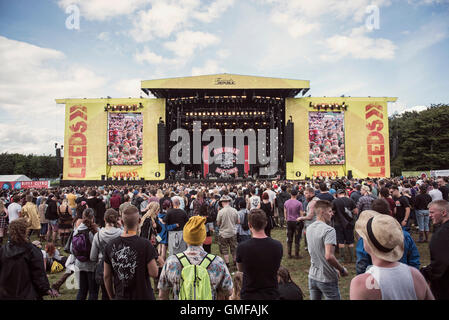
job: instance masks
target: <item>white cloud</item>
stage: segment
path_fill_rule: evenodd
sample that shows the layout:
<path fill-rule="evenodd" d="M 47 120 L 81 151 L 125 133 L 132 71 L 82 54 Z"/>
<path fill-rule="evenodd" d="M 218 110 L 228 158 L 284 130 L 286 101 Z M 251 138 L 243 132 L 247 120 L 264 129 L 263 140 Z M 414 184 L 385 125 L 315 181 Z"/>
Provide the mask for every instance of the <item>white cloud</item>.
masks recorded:
<path fill-rule="evenodd" d="M 386 60 L 394 58 L 397 47 L 391 40 L 380 38 L 371 38 L 365 34 L 369 31 L 364 26 L 352 29 L 350 36 L 340 35 L 335 35 L 325 40 L 325 44 L 330 51 L 320 56 L 322 59 L 328 61 L 335 61 L 345 57 L 351 57 L 357 59 L 367 59 Z"/>
<path fill-rule="evenodd" d="M 108 32 L 100 32 L 102 33 L 98 34 L 97 39 L 104 41 L 109 41 L 110 39 L 110 33 Z"/>
<path fill-rule="evenodd" d="M 120 80 L 113 85 L 113 87 L 115 94 L 119 97 L 136 97 L 145 96 L 146 98 L 146 94 L 141 90 L 141 79 L 135 78 L 131 78 L 133 79 L 124 79 Z"/>
<path fill-rule="evenodd" d="M 420 105 L 412 106 L 408 106 L 407 102 L 391 102 L 393 103 L 388 103 L 388 112 L 389 116 L 396 114 L 400 115 L 406 112 L 414 112 L 412 111 L 420 112 L 425 110 L 429 107 L 428 106 Z"/>
<path fill-rule="evenodd" d="M 193 67 L 192 70 L 192 76 L 203 75 L 222 73 L 226 72 L 224 68 L 220 67 L 218 61 L 214 60 L 207 60 L 203 66 L 201 67 Z"/>
<path fill-rule="evenodd" d="M 166 58 L 151 51 L 148 46 L 144 46 L 144 49 L 140 52 L 136 52 L 134 56 L 135 60 L 139 63 L 143 63 L 145 62 L 149 64 L 160 65 L 173 65 L 180 64 L 181 60 L 177 59 Z"/>
<path fill-rule="evenodd" d="M 0 59 L 2 63 L 2 71 L 0 75 L 0 111 L 2 115 L 0 122 L 0 152 L 16 152 L 41 154 L 54 152 L 54 142 L 63 143 L 64 125 L 64 106 L 55 104 L 55 98 L 100 96 L 105 85 L 106 80 L 85 67 L 68 63 L 63 53 L 54 49 L 43 48 L 24 42 L 13 40 L 0 36 Z M 48 64 L 59 65 L 59 67 L 49 67 Z"/>
<path fill-rule="evenodd" d="M 146 3 L 149 1 L 147 0 L 58 0 L 58 6 L 64 10 L 71 5 L 75 5 L 79 7 L 81 17 L 90 20 L 97 20 L 102 21 L 118 16 L 131 14 Z"/>
<path fill-rule="evenodd" d="M 218 37 L 212 34 L 198 31 L 182 31 L 177 34 L 175 41 L 168 42 L 164 43 L 164 47 L 173 52 L 177 56 L 185 58 L 191 57 L 194 53 L 196 49 L 203 49 L 211 45 L 218 44 L 220 41 Z"/>
<path fill-rule="evenodd" d="M 234 3 L 234 0 L 216 0 L 212 2 L 203 2 L 200 0 L 186 0 L 182 1 L 168 0 L 150 0 L 152 5 L 150 9 L 138 11 L 133 23 L 134 27 L 130 32 L 131 36 L 138 42 L 144 42 L 149 41 L 155 38 L 168 38 L 173 34 L 186 28 L 190 28 L 197 22 L 210 23 L 216 19 Z"/>

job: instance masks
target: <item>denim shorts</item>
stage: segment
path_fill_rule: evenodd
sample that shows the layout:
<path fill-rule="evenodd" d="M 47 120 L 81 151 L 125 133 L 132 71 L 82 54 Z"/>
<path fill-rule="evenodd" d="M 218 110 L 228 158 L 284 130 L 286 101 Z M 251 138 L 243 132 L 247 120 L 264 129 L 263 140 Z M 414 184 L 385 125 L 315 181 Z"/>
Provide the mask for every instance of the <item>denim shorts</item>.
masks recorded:
<path fill-rule="evenodd" d="M 58 229 L 58 219 L 54 220 L 49 220 L 48 223 L 48 228 L 54 231 L 58 231 L 59 227 Z"/>
<path fill-rule="evenodd" d="M 321 300 L 324 295 L 326 300 L 341 300 L 340 292 L 338 285 L 338 281 L 332 282 L 322 282 L 309 278 L 309 284 L 310 300 Z"/>

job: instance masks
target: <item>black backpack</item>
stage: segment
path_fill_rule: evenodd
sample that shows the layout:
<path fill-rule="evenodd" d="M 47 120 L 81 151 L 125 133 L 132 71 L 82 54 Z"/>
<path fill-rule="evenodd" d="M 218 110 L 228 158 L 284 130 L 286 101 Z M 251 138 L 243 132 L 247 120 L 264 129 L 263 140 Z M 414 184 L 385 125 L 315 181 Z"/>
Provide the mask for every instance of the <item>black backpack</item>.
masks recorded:
<path fill-rule="evenodd" d="M 241 224 L 242 230 L 247 231 L 249 230 L 248 219 L 248 211 L 249 210 L 245 209 L 244 218 L 242 223 Z"/>

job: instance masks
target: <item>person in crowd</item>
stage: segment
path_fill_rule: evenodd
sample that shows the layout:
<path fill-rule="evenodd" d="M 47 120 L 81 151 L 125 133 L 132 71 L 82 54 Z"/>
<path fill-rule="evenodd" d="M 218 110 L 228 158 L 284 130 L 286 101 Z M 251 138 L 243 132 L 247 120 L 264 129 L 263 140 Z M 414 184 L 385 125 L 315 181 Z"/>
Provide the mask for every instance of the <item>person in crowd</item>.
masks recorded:
<path fill-rule="evenodd" d="M 46 268 L 45 268 L 47 272 L 51 270 L 54 262 L 56 262 L 64 266 L 67 260 L 67 257 L 61 255 L 59 251 L 55 246 L 53 243 L 50 242 L 45 245 L 45 249 L 43 253 Z"/>
<path fill-rule="evenodd" d="M 102 228 L 105 227 L 105 222 L 104 217 L 106 210 L 106 202 L 104 197 L 100 192 L 97 197 L 97 202 L 95 210 L 96 215 L 95 216 L 95 222 L 98 226 Z"/>
<path fill-rule="evenodd" d="M 230 207 L 231 199 L 228 195 L 223 195 L 219 202 L 223 208 L 218 212 L 217 219 L 217 224 L 219 228 L 219 233 L 218 242 L 219 246 L 220 254 L 223 255 L 225 261 L 228 269 L 230 266 L 229 250 L 232 256 L 234 264 L 236 263 L 236 259 L 235 252 L 237 246 L 236 227 L 237 224 L 240 223 L 239 216 L 236 209 Z"/>
<path fill-rule="evenodd" d="M 68 205 L 73 218 L 76 216 L 76 208 L 77 206 L 76 201 L 77 197 L 75 193 L 73 188 L 70 188 L 69 192 L 66 196 L 66 198 L 68 201 Z"/>
<path fill-rule="evenodd" d="M 285 221 L 284 210 L 284 206 L 285 202 L 289 200 L 291 197 L 289 193 L 287 191 L 287 187 L 284 183 L 281 187 L 281 192 L 278 193 L 275 200 L 275 203 L 278 209 L 279 215 L 278 213 L 279 219 L 279 221 L 275 222 L 282 228 L 284 228 Z"/>
<path fill-rule="evenodd" d="M 386 214 L 382 214 L 372 210 L 365 210 L 360 216 L 356 223 L 356 231 L 364 241 L 364 249 L 372 256 L 373 266 L 364 273 L 358 275 L 352 279 L 350 287 L 350 300 L 433 300 L 434 298 L 432 293 L 424 278 L 418 270 L 405 264 L 398 262 L 404 254 L 404 237 L 402 228 L 398 221 L 394 218 Z"/>
<path fill-rule="evenodd" d="M 262 201 L 260 205 L 260 209 L 264 211 L 267 216 L 267 225 L 265 231 L 266 235 L 270 237 L 271 237 L 271 230 L 275 227 L 274 218 L 274 206 L 273 202 L 270 202 L 269 194 L 265 191 L 262 195 Z"/>
<path fill-rule="evenodd" d="M 95 272 L 96 262 L 90 260 L 90 251 L 95 234 L 98 232 L 98 228 L 94 221 L 94 210 L 91 208 L 87 208 L 83 213 L 83 217 L 80 224 L 74 230 L 71 246 L 71 251 L 75 257 L 75 265 L 79 271 L 79 288 L 76 299 L 79 300 L 85 300 L 89 294 L 89 300 L 98 300 L 98 286 L 95 280 Z"/>
<path fill-rule="evenodd" d="M 449 187 L 445 184 L 447 184 L 444 178 L 439 177 L 437 181 L 439 190 L 442 194 L 443 201 L 444 200 L 449 201 Z"/>
<path fill-rule="evenodd" d="M 168 201 L 171 201 L 173 207 L 167 210 L 167 213 L 163 221 L 168 225 L 178 224 L 178 227 L 168 232 L 168 240 L 169 254 L 171 255 L 179 253 L 184 251 L 187 247 L 186 243 L 183 240 L 183 230 L 184 226 L 189 219 L 186 212 L 180 208 L 180 200 L 176 198 Z"/>
<path fill-rule="evenodd" d="M 334 228 L 330 226 L 333 215 L 332 206 L 330 202 L 323 200 L 317 200 L 314 207 L 316 217 L 316 221 L 309 226 L 306 234 L 308 246 L 308 250 L 311 258 L 311 265 L 308 273 L 310 300 L 321 300 L 322 296 L 329 300 L 341 300 L 338 282 L 339 276 L 347 276 L 348 272 L 346 268 L 340 264 L 334 255 L 335 246 L 337 245 L 336 238 L 336 232 Z"/>
<path fill-rule="evenodd" d="M 168 242 L 168 232 L 173 230 L 179 227 L 179 224 L 177 224 L 167 225 L 164 221 L 166 214 L 167 210 L 171 207 L 171 202 L 167 200 L 163 202 L 162 209 L 158 214 L 158 223 L 161 227 L 161 231 L 158 233 L 159 239 L 158 253 L 161 257 L 164 262 L 166 259 L 167 250 Z"/>
<path fill-rule="evenodd" d="M 118 211 L 121 217 L 125 209 L 131 205 L 131 199 L 129 195 L 127 194 L 126 193 L 123 197 L 123 203 L 120 204 Z"/>
<path fill-rule="evenodd" d="M 114 239 L 119 237 L 122 233 L 122 229 L 119 227 L 118 222 L 119 217 L 118 213 L 115 209 L 109 208 L 111 209 L 106 210 L 104 217 L 105 227 L 101 228 L 94 236 L 90 253 L 90 261 L 97 263 L 96 268 L 96 280 L 101 289 L 102 300 L 110 300 L 103 280 L 104 274 L 104 263 L 105 249 L 107 245 Z"/>
<path fill-rule="evenodd" d="M 362 198 L 361 189 L 362 185 L 358 184 L 355 184 L 353 187 L 352 192 L 350 194 L 350 198 L 357 204 L 361 196 Z"/>
<path fill-rule="evenodd" d="M 395 217 L 401 225 L 406 231 L 409 231 L 409 220 L 411 209 L 409 199 L 405 196 L 400 194 L 399 187 L 395 185 L 391 187 L 391 189 L 394 202 L 395 200 L 396 208 L 396 212 Z"/>
<path fill-rule="evenodd" d="M 27 235 L 28 223 L 24 218 L 19 218 L 12 221 L 9 226 L 9 231 L 10 241 L 5 245 L 0 247 L 0 300 L 42 300 L 43 296 L 48 295 L 53 298 L 57 297 L 58 293 L 51 289 L 44 267 L 43 256 L 41 250 L 29 242 Z"/>
<path fill-rule="evenodd" d="M 304 209 L 305 207 L 305 216 L 300 217 L 297 222 L 304 221 L 304 235 L 306 235 L 306 233 L 307 227 L 316 221 L 316 217 L 315 212 L 313 209 L 316 202 L 316 201 L 320 200 L 315 194 L 315 190 L 311 187 L 307 187 L 304 193 L 305 197 Z M 306 252 L 308 250 L 307 245 L 307 238 L 308 237 L 304 236 L 305 242 L 305 248 Z"/>
<path fill-rule="evenodd" d="M 205 226 L 206 218 L 199 216 L 192 216 L 185 225 L 183 235 L 185 243 L 189 246 L 181 254 L 168 257 L 162 269 L 158 284 L 160 300 L 169 300 L 170 289 L 173 293 L 173 298 L 178 301 L 179 297 L 181 284 L 181 276 L 183 265 L 188 264 L 199 265 L 208 258 L 208 266 L 206 269 L 210 278 L 211 294 L 213 300 L 221 299 L 226 300 L 232 295 L 233 284 L 231 276 L 227 267 L 224 261 L 221 257 L 207 254 L 201 246 L 206 237 L 206 231 Z"/>
<path fill-rule="evenodd" d="M 48 227 L 47 236 L 46 238 L 47 242 L 50 242 L 50 238 L 51 236 L 51 243 L 55 243 L 57 238 L 58 232 L 58 222 L 59 218 L 57 202 L 57 198 L 55 194 L 51 193 L 48 198 L 47 201 L 47 208 L 45 213 L 45 217 L 48 221 Z"/>
<path fill-rule="evenodd" d="M 354 230 L 355 218 L 358 213 L 356 205 L 353 200 L 348 197 L 345 189 L 337 189 L 337 198 L 332 202 L 332 206 L 334 214 L 333 218 L 335 231 L 336 231 L 337 242 L 339 249 L 340 261 L 341 263 L 346 262 L 345 255 L 345 247 L 346 249 L 349 262 L 352 263 L 355 257 L 354 250 Z"/>
<path fill-rule="evenodd" d="M 115 210 L 121 214 L 119 211 L 120 206 L 122 202 L 121 203 L 121 198 L 120 194 L 118 190 L 115 190 L 110 200 L 110 204 L 111 208 L 115 209 Z"/>
<path fill-rule="evenodd" d="M 239 222 L 236 226 L 237 243 L 239 244 L 244 241 L 249 240 L 251 237 L 251 232 L 248 225 L 248 216 L 249 212 L 246 208 L 246 205 L 245 201 L 241 201 L 239 202 L 238 203 L 239 207 L 235 208 L 238 210 Z"/>
<path fill-rule="evenodd" d="M 48 221 L 45 217 L 45 213 L 48 206 L 47 203 L 46 205 L 47 199 L 44 197 L 43 196 L 41 200 L 40 198 L 40 203 L 38 207 L 38 210 L 41 228 L 40 231 L 40 240 L 43 241 L 45 240 L 48 229 Z"/>
<path fill-rule="evenodd" d="M 3 240 L 6 235 L 7 235 L 8 225 L 8 211 L 3 201 L 1 199 L 0 201 L 0 248 L 3 244 Z"/>
<path fill-rule="evenodd" d="M 41 226 L 40 227 L 40 223 L 39 214 L 36 205 L 32 202 L 33 198 L 32 194 L 28 194 L 27 196 L 26 194 L 26 204 L 22 207 L 21 212 L 21 217 L 25 218 L 28 224 L 28 234 L 29 238 L 31 236 L 33 232 L 37 235 L 39 235 Z"/>
<path fill-rule="evenodd" d="M 375 199 L 376 198 L 372 196 L 370 187 L 367 185 L 363 185 L 361 188 L 361 196 L 356 204 L 357 204 L 357 209 L 359 213 L 363 212 L 365 210 L 370 210 L 371 208 L 371 204 Z"/>
<path fill-rule="evenodd" d="M 430 185 L 429 190 L 430 188 L 429 192 L 428 192 L 432 199 L 432 201 L 441 200 L 443 200 L 443 195 L 441 191 L 440 191 L 438 187 L 438 183 L 434 182 L 433 181 Z"/>
<path fill-rule="evenodd" d="M 157 247 L 157 239 L 156 241 L 157 236 L 162 230 L 161 226 L 157 222 L 157 216 L 160 211 L 160 207 L 158 202 L 151 202 L 147 211 L 144 216 L 143 216 L 139 225 L 140 235 L 142 237 L 149 240 L 156 249 Z"/>
<path fill-rule="evenodd" d="M 259 196 L 257 195 L 256 190 L 255 188 L 251 188 L 250 191 L 250 197 L 248 198 L 247 207 L 248 210 L 257 209 L 255 208 L 259 209 L 260 208 L 261 200 Z"/>
<path fill-rule="evenodd" d="M 158 255 L 156 250 L 149 240 L 137 235 L 140 219 L 139 211 L 135 206 L 131 205 L 124 210 L 123 215 L 124 230 L 120 236 L 113 239 L 105 246 L 104 273 L 104 283 L 110 300 L 155 300 L 150 278 L 157 278 L 158 274 Z"/>
<path fill-rule="evenodd" d="M 229 298 L 229 300 L 241 300 L 240 294 L 242 286 L 243 280 L 243 273 L 239 271 L 237 271 L 232 274 L 233 284 L 233 290 L 232 294 Z"/>
<path fill-rule="evenodd" d="M 418 223 L 419 233 L 419 238 L 418 243 L 426 242 L 428 241 L 429 227 L 429 214 L 428 205 L 432 202 L 432 198 L 427 192 L 427 188 L 424 184 L 419 187 L 419 193 L 415 199 L 415 206 L 416 218 Z"/>
<path fill-rule="evenodd" d="M 292 280 L 288 269 L 280 265 L 278 272 L 278 289 L 280 296 L 280 300 L 303 300 L 304 295 L 300 287 Z"/>
<path fill-rule="evenodd" d="M 21 217 L 21 212 L 22 206 L 19 204 L 20 200 L 20 196 L 17 194 L 12 197 L 12 201 L 7 208 L 8 210 L 8 215 L 9 223 L 10 223 L 17 219 Z"/>
<path fill-rule="evenodd" d="M 278 270 L 280 266 L 283 254 L 283 248 L 280 242 L 269 237 L 265 233 L 265 229 L 267 222 L 266 214 L 261 209 L 254 209 L 250 211 L 248 218 L 248 224 L 252 234 L 252 238 L 238 245 L 236 253 L 236 258 L 238 271 L 243 272 L 243 280 L 241 292 L 241 300 L 278 300 L 279 298 L 277 275 Z"/>
<path fill-rule="evenodd" d="M 424 267 L 421 271 L 425 278 L 430 283 L 430 287 L 434 295 L 437 300 L 449 300 L 449 251 L 447 247 L 449 242 L 449 202 L 445 200 L 437 200 L 431 202 L 429 205 L 429 213 L 432 220 L 433 224 L 439 226 L 433 235 L 429 243 L 430 255 L 430 264 Z"/>
<path fill-rule="evenodd" d="M 405 230 L 403 230 L 403 235 L 404 239 L 403 243 L 404 249 L 404 253 L 402 257 L 399 262 L 419 269 L 420 265 L 420 257 L 418 249 L 413 239 L 410 234 Z M 356 262 L 356 273 L 361 274 L 365 272 L 370 265 L 372 265 L 372 260 L 370 255 L 365 251 L 364 246 L 364 240 L 360 237 L 356 246 L 357 259 Z M 383 199 L 375 199 L 372 204 L 372 210 L 382 214 L 390 215 L 389 204 Z"/>
<path fill-rule="evenodd" d="M 204 242 L 203 243 L 203 247 L 205 251 L 209 254 L 211 253 L 212 239 L 212 234 L 214 230 L 212 220 L 208 213 L 208 206 L 201 206 L 199 212 L 199 216 L 206 217 L 206 222 L 205 226 L 206 230 L 206 238 Z"/>
<path fill-rule="evenodd" d="M 67 199 L 64 199 L 59 207 L 59 217 L 58 228 L 59 236 L 61 240 L 61 245 L 65 245 L 69 238 L 73 223 L 73 219 L 72 212 L 70 208 L 69 203 Z"/>
<path fill-rule="evenodd" d="M 334 200 L 334 196 L 330 193 L 326 183 L 322 182 L 319 185 L 319 191 L 320 191 L 316 196 L 321 200 L 325 200 L 331 202 Z"/>
<path fill-rule="evenodd" d="M 391 213 L 390 214 L 391 216 L 395 216 L 396 214 L 396 206 L 395 202 L 392 197 L 388 188 L 384 187 L 383 186 L 380 190 L 379 194 L 381 199 L 385 199 L 388 203 L 389 204 Z"/>
<path fill-rule="evenodd" d="M 304 213 L 302 203 L 296 199 L 298 194 L 298 190 L 294 189 L 291 192 L 291 198 L 284 203 L 284 210 L 283 214 L 284 218 L 284 221 L 287 221 L 287 238 L 288 258 L 291 259 L 293 258 L 292 254 L 292 250 L 293 240 L 295 244 L 295 259 L 299 259 L 303 257 L 299 254 L 300 250 L 300 245 L 302 230 L 304 226 L 304 222 L 298 219 L 305 214 Z"/>

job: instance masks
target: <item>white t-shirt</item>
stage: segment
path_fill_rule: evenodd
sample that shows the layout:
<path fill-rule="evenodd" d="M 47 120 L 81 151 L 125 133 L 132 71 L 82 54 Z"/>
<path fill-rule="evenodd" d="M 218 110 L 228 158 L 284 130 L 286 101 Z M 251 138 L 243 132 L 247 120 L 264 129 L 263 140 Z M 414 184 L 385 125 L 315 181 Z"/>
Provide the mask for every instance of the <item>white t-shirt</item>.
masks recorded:
<path fill-rule="evenodd" d="M 19 214 L 22 208 L 20 204 L 14 202 L 10 204 L 7 209 L 8 211 L 9 218 L 9 222 L 11 222 L 19 218 Z"/>
<path fill-rule="evenodd" d="M 261 201 L 259 196 L 253 195 L 255 196 L 253 196 L 249 198 L 250 206 L 250 210 L 257 208 L 260 203 L 260 201 Z"/>
<path fill-rule="evenodd" d="M 272 203 L 274 203 L 274 200 L 276 196 L 276 194 L 273 190 L 269 189 L 265 191 L 268 195 L 269 197 L 269 201 Z"/>
<path fill-rule="evenodd" d="M 432 201 L 439 200 L 443 200 L 442 193 L 441 191 L 437 189 L 434 189 L 430 191 L 429 192 L 430 197 L 431 195 Z"/>

